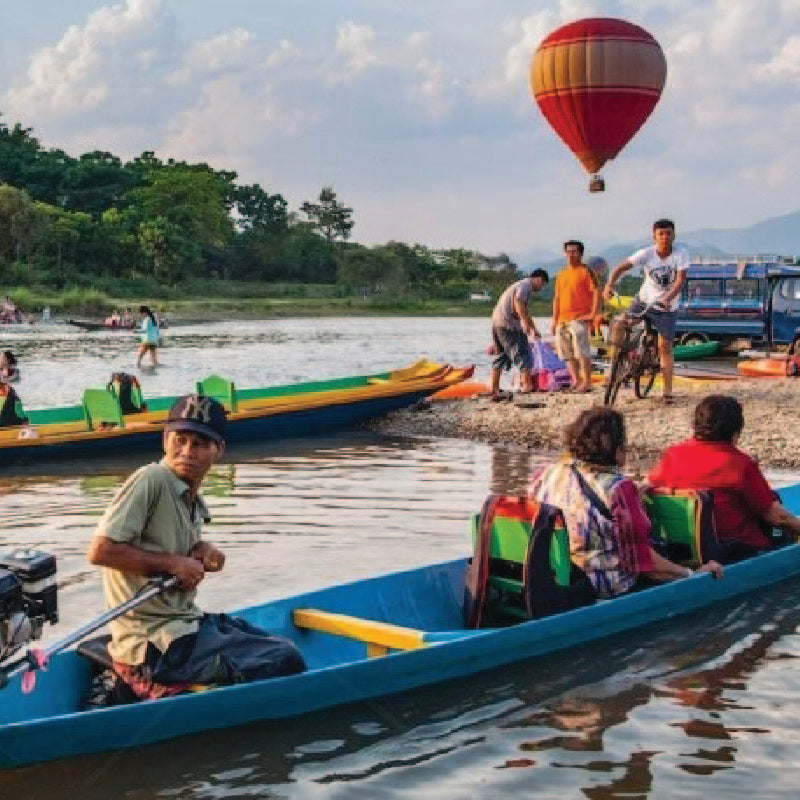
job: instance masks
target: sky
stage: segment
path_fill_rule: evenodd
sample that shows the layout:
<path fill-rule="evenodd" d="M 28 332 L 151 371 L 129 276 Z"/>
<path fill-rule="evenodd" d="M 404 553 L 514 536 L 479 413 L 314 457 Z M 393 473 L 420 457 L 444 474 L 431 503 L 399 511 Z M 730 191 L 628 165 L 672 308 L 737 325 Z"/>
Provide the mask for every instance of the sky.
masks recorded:
<path fill-rule="evenodd" d="M 0 121 L 30 127 L 42 145 L 77 155 L 99 148 L 128 159 L 151 149 L 161 158 L 203 162 L 238 173 L 238 181 L 282 194 L 294 210 L 328 184 L 354 212 L 353 240 L 372 245 L 392 240 L 437 247 L 465 247 L 486 253 L 557 252 L 566 238 L 583 238 L 590 252 L 611 243 L 647 237 L 653 220 L 667 215 L 682 229 L 743 226 L 800 209 L 800 0 L 434 0 L 388 3 L 381 0 L 124 0 L 0 0 Z M 649 30 L 664 50 L 668 66 L 666 88 L 652 116 L 618 157 L 604 168 L 606 193 L 589 195 L 584 170 L 548 125 L 531 98 L 528 75 L 532 56 L 543 36 L 564 23 L 592 15 L 627 19 Z"/>

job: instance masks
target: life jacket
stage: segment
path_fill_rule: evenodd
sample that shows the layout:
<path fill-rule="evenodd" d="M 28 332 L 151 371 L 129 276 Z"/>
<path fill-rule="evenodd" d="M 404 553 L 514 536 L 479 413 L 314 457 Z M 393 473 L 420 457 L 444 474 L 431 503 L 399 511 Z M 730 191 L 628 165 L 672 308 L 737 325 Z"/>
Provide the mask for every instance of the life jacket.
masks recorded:
<path fill-rule="evenodd" d="M 474 552 L 466 571 L 463 616 L 465 628 L 477 628 L 487 621 L 491 623 L 503 616 L 496 613 L 493 605 L 501 607 L 507 598 L 493 596 L 492 575 L 509 567 L 508 562 L 494 563 L 498 560 L 491 557 L 492 527 L 496 516 L 511 517 L 530 525 L 531 531 L 523 563 L 516 570 L 521 581 L 521 593 L 515 600 L 526 618 L 535 619 L 593 603 L 597 595 L 587 577 L 574 567 L 570 570 L 569 583 L 565 585 L 557 581 L 552 564 L 551 553 L 556 525 L 562 522 L 560 510 L 545 503 L 541 503 L 526 497 L 509 497 L 491 494 L 485 502 L 479 517 Z M 565 557 L 569 562 L 568 546 Z"/>
<path fill-rule="evenodd" d="M 116 372 L 112 374 L 106 388 L 113 393 L 118 399 L 120 404 L 120 408 L 123 414 L 130 414 L 139 413 L 147 410 L 146 404 L 142 401 L 141 394 L 140 385 L 136 377 L 127 373 L 121 372 Z"/>
<path fill-rule="evenodd" d="M 17 405 L 19 398 L 14 389 L 9 385 L 0 380 L 0 427 L 4 427 L 22 425 L 28 422 L 28 418 L 19 416 L 17 412 Z"/>

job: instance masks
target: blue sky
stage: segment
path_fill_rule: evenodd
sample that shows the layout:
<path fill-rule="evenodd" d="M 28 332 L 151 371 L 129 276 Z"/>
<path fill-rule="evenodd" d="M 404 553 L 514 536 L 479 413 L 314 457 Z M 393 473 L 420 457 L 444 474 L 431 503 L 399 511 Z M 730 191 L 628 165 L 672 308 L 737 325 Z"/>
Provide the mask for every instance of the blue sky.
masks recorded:
<path fill-rule="evenodd" d="M 533 248 L 558 251 L 561 240 L 582 237 L 590 248 L 646 235 L 654 217 L 672 216 L 680 229 L 741 226 L 800 208 L 800 147 L 800 2 L 796 0 L 597 0 L 527 0 L 405 0 L 401 6 L 373 0 L 339 3 L 332 0 L 133 0 L 110 2 L 91 0 L 0 0 L 0 106 L 5 124 L 21 121 L 48 147 L 60 147 L 73 154 L 106 148 L 126 159 L 151 148 L 161 157 L 204 161 L 284 195 L 294 209 L 329 183 L 355 212 L 354 238 L 367 244 L 396 240 L 512 253 Z M 583 16 L 620 16 L 642 25 L 658 39 L 668 60 L 667 87 L 654 114 L 620 156 L 605 168 L 606 194 L 588 195 L 586 175 L 543 119 L 530 98 L 527 71 L 535 46 L 553 27 Z"/>

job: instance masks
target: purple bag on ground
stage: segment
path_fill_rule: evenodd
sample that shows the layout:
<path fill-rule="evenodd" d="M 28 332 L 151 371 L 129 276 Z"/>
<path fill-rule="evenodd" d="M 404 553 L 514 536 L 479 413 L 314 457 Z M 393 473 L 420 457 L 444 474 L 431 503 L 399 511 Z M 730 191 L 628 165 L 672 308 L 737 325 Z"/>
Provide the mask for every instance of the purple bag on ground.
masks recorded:
<path fill-rule="evenodd" d="M 571 377 L 567 365 L 562 361 L 549 345 L 540 341 L 532 341 L 531 347 L 533 362 L 532 376 L 536 391 L 556 391 L 571 386 Z"/>

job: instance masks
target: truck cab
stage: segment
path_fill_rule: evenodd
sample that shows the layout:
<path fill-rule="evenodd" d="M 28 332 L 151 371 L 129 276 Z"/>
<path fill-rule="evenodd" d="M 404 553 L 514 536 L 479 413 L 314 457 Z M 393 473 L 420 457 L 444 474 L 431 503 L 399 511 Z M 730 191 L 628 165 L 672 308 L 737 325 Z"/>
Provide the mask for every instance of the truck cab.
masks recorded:
<path fill-rule="evenodd" d="M 800 351 L 800 267 L 771 262 L 743 262 L 723 264 L 691 264 L 687 273 L 687 280 L 679 299 L 676 335 L 679 342 L 716 341 L 727 343 L 737 339 L 748 339 L 753 346 L 779 344 L 788 344 Z"/>

